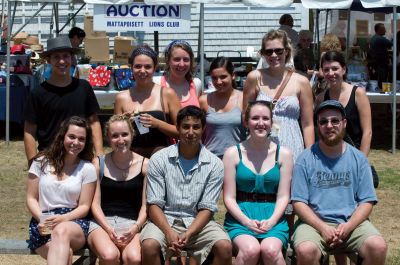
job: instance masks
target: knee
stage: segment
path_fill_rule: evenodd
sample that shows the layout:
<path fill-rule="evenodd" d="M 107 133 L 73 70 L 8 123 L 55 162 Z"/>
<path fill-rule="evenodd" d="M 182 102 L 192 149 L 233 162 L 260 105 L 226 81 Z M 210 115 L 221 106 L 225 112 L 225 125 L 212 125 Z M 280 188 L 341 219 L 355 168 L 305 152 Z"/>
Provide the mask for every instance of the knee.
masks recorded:
<path fill-rule="evenodd" d="M 51 235 L 52 241 L 63 241 L 68 240 L 68 237 L 69 231 L 67 227 L 64 223 L 60 223 L 53 229 Z"/>
<path fill-rule="evenodd" d="M 307 261 L 315 260 L 319 260 L 321 256 L 321 253 L 318 247 L 313 242 L 309 242 L 308 241 L 300 243 L 297 247 L 296 245 L 295 249 L 296 255 L 299 260 L 309 260 Z"/>
<path fill-rule="evenodd" d="M 131 252 L 124 251 L 122 257 L 123 264 L 133 264 L 137 265 L 141 264 L 141 255 L 140 251 L 129 251 Z"/>
<path fill-rule="evenodd" d="M 380 236 L 374 236 L 369 238 L 364 242 L 361 253 L 361 255 L 365 256 L 365 258 L 370 257 L 385 257 L 387 252 L 387 244 L 384 239 Z"/>
<path fill-rule="evenodd" d="M 272 260 L 277 260 L 281 254 L 282 250 L 282 248 L 280 245 L 272 244 L 268 244 L 266 245 L 262 245 L 261 250 L 262 255 L 269 260 L 274 261 Z"/>
<path fill-rule="evenodd" d="M 258 258 L 260 254 L 261 249 L 259 244 L 248 244 L 238 249 L 238 257 L 239 255 L 241 256 L 243 260 L 248 260 L 256 258 Z"/>
<path fill-rule="evenodd" d="M 222 258 L 220 259 L 228 260 L 232 258 L 232 245 L 230 241 L 228 240 L 220 240 L 216 242 L 213 247 L 212 250 L 215 256 Z"/>
<path fill-rule="evenodd" d="M 143 256 L 152 256 L 159 255 L 161 251 L 161 247 L 159 243 L 154 239 L 145 239 L 141 244 L 141 252 Z"/>
<path fill-rule="evenodd" d="M 101 251 L 99 251 L 98 256 L 100 260 L 105 262 L 108 263 L 115 263 L 119 262 L 120 254 L 119 250 L 116 248 L 107 247 Z"/>

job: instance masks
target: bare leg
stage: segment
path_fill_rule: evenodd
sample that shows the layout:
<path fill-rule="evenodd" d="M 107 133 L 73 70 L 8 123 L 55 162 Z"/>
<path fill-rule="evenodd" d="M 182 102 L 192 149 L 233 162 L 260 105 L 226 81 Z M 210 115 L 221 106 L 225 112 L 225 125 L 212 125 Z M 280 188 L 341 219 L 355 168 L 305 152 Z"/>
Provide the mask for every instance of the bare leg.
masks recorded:
<path fill-rule="evenodd" d="M 236 237 L 233 241 L 234 247 L 238 249 L 238 253 L 235 260 L 235 265 L 253 265 L 257 264 L 260 258 L 260 253 L 261 249 L 260 244 L 258 240 L 252 236 L 248 235 L 241 235 Z"/>
<path fill-rule="evenodd" d="M 47 242 L 47 243 L 36 249 L 35 250 L 36 253 L 42 257 L 42 258 L 47 259 L 48 251 L 50 242 Z"/>
<path fill-rule="evenodd" d="M 261 246 L 261 256 L 264 264 L 279 265 L 286 265 L 285 260 L 282 253 L 282 243 L 279 239 L 274 237 L 270 237 L 263 240 L 262 239 Z"/>
<path fill-rule="evenodd" d="M 156 240 L 152 239 L 147 239 L 142 242 L 141 250 L 142 256 L 142 264 L 145 265 L 161 265 L 161 247 L 159 243 Z"/>
<path fill-rule="evenodd" d="M 218 240 L 214 245 L 212 249 L 214 256 L 213 264 L 216 265 L 231 265 L 232 263 L 232 245 L 230 241 L 228 240 Z"/>
<path fill-rule="evenodd" d="M 99 259 L 99 265 L 116 265 L 120 264 L 120 253 L 119 249 L 115 246 L 114 242 L 110 239 L 109 235 L 100 227 L 91 232 L 88 237 L 88 243 L 91 250 L 94 251 Z"/>
<path fill-rule="evenodd" d="M 305 241 L 296 246 L 295 251 L 296 251 L 297 259 L 297 265 L 319 265 L 319 261 L 321 257 L 321 252 L 319 248 L 313 242 L 309 241 Z"/>
<path fill-rule="evenodd" d="M 135 236 L 127 246 L 123 249 L 122 254 L 122 263 L 125 265 L 140 265 L 141 263 L 141 254 L 140 239 L 139 241 L 140 234 L 136 234 Z"/>
<path fill-rule="evenodd" d="M 83 247 L 85 243 L 85 237 L 83 232 L 80 226 L 73 222 L 69 221 L 67 222 L 63 222 L 59 224 L 53 229 L 52 234 L 52 239 L 49 245 L 49 248 L 47 258 L 48 265 L 57 265 L 68 264 L 70 255 L 70 247 L 74 251 L 79 249 Z"/>
<path fill-rule="evenodd" d="M 360 250 L 360 254 L 363 259 L 363 265 L 384 265 L 385 263 L 386 256 L 387 250 L 387 245 L 384 239 L 380 236 L 372 236 L 368 238 L 367 238 L 363 244 Z"/>

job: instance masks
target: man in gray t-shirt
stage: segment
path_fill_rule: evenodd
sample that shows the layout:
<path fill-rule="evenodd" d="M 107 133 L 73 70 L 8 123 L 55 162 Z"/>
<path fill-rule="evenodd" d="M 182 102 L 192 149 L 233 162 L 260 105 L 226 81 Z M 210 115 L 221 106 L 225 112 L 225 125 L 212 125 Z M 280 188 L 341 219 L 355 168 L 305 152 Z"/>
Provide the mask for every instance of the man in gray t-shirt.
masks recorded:
<path fill-rule="evenodd" d="M 329 100 L 320 104 L 315 111 L 315 123 L 318 128 L 319 141 L 301 154 L 296 161 L 292 181 L 292 200 L 294 209 L 299 218 L 294 235 L 294 243 L 298 264 L 319 264 L 320 260 L 329 254 L 357 252 L 363 260 L 363 264 L 372 264 L 377 265 L 384 264 L 386 255 L 387 247 L 386 243 L 377 230 L 368 220 L 373 207 L 377 200 L 373 185 L 370 167 L 367 159 L 360 151 L 343 141 L 347 122 L 343 106 L 337 100 Z"/>

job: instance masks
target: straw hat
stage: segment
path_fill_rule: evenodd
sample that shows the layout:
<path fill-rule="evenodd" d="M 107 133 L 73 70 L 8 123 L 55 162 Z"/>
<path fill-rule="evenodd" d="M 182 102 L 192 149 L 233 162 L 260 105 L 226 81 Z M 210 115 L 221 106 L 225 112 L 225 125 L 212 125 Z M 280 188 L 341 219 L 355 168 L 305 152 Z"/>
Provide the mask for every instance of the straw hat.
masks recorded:
<path fill-rule="evenodd" d="M 43 45 L 41 44 L 33 44 L 35 45 L 30 45 L 30 49 L 36 52 L 43 52 Z"/>
<path fill-rule="evenodd" d="M 40 56 L 44 58 L 48 57 L 51 53 L 62 51 L 68 51 L 74 53 L 78 53 L 79 49 L 77 48 L 73 48 L 71 44 L 70 39 L 66 36 L 61 36 L 56 38 L 48 39 L 47 42 L 47 50 L 43 52 Z"/>
<path fill-rule="evenodd" d="M 30 36 L 32 35 L 29 36 L 24 40 L 22 42 L 27 45 L 38 45 L 39 43 L 39 38 L 36 36 Z"/>
<path fill-rule="evenodd" d="M 33 60 L 40 60 L 41 58 L 40 59 L 40 54 L 37 52 L 32 52 L 31 55 L 30 59 Z"/>

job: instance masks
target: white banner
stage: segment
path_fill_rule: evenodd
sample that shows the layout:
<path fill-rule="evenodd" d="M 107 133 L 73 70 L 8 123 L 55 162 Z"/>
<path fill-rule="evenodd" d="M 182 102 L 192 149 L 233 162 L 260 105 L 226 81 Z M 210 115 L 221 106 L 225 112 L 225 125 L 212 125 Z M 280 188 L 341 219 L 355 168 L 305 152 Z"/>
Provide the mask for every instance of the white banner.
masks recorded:
<path fill-rule="evenodd" d="M 156 31 L 163 32 L 190 32 L 190 26 L 191 14 L 190 5 L 150 5 L 143 3 L 131 3 L 133 4 L 115 5 L 94 5 L 93 27 L 95 31 L 105 31 L 109 32 L 128 31 L 141 31 L 152 32 Z"/>

